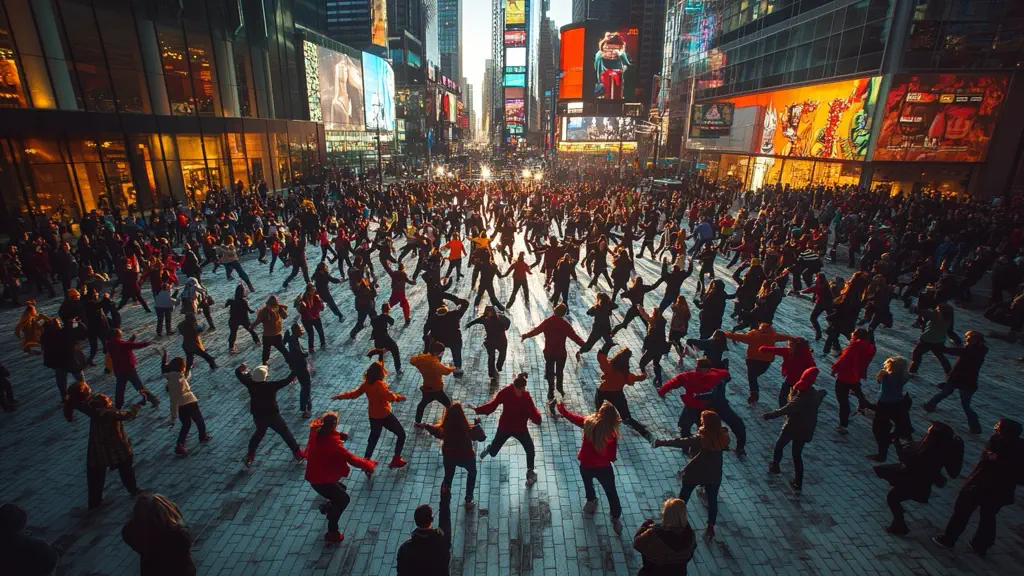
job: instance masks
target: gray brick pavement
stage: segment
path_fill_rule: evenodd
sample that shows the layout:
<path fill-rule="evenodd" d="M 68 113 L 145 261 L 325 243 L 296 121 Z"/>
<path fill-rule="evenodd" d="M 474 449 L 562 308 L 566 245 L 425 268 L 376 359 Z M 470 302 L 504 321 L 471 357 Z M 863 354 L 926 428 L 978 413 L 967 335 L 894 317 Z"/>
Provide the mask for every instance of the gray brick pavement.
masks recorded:
<path fill-rule="evenodd" d="M 382 466 L 371 480 L 358 473 L 346 481 L 353 501 L 341 520 L 346 542 L 336 547 L 323 546 L 324 519 L 316 510 L 318 498 L 276 434 L 267 434 L 250 472 L 241 464 L 252 427 L 245 391 L 231 375 L 234 365 L 259 363 L 260 350 L 241 337 L 237 356 L 228 354 L 225 302 L 235 285 L 206 269 L 207 284 L 216 301 L 217 330 L 204 339 L 223 368 L 213 373 L 199 360 L 191 381 L 215 441 L 202 447 L 190 436 L 191 457 L 177 459 L 172 452 L 177 428 L 168 428 L 164 404 L 125 426 L 135 445 L 139 485 L 164 493 L 178 503 L 195 534 L 194 554 L 202 574 L 393 574 L 395 553 L 412 528 L 412 511 L 419 502 L 436 503 L 443 468 L 437 441 L 411 427 L 420 381 L 414 368 L 390 377 L 391 387 L 412 400 L 394 406 L 409 435 L 405 453 L 411 466 L 398 472 Z M 998 543 L 983 561 L 969 553 L 963 540 L 954 555 L 927 540 L 945 522 L 961 480 L 935 491 L 930 505 L 908 504 L 910 535 L 901 539 L 886 534 L 880 525 L 890 519 L 884 500 L 886 485 L 874 476 L 864 456 L 873 449 L 869 418 L 855 417 L 845 438 L 833 434 L 837 410 L 832 393 L 826 399 L 816 440 L 805 450 L 806 477 L 803 495 L 791 492 L 785 476 L 770 477 L 763 473 L 781 423 L 760 421 L 759 412 L 768 409 L 779 378 L 777 362 L 762 380 L 764 401 L 752 412 L 747 406 L 743 347 L 733 347 L 732 401 L 748 428 L 747 459 L 727 455 L 716 540 L 698 544 L 691 574 L 890 574 L 1014 573 L 1024 559 L 1024 513 L 1018 503 L 1001 511 Z M 453 574 L 634 574 L 642 562 L 631 546 L 631 531 L 680 488 L 674 472 L 685 463 L 679 450 L 655 450 L 626 428 L 615 471 L 624 509 L 624 535 L 613 533 L 604 498 L 593 518 L 582 515 L 583 491 L 577 468 L 578 428 L 546 416 L 541 426 L 533 428 L 540 481 L 527 491 L 523 450 L 514 441 L 479 466 L 476 511 L 453 507 Z M 21 410 L 0 416 L 2 499 L 15 501 L 29 511 L 31 532 L 65 548 L 59 574 L 137 574 L 138 560 L 119 535 L 132 503 L 114 474 L 108 476 L 105 505 L 97 514 L 85 515 L 84 459 L 88 433 L 86 418 L 67 425 L 61 416 L 52 374 L 42 367 L 40 358 L 23 355 L 11 334 L 0 343 L 0 356 L 11 370 Z M 362 453 L 368 432 L 365 401 L 332 402 L 329 396 L 358 384 L 366 364 L 369 329 L 350 344 L 346 336 L 353 320 L 351 295 L 342 285 L 333 292 L 348 320 L 342 325 L 325 315 L 329 350 L 314 357 L 314 410 L 338 409 L 353 452 Z M 1019 348 L 993 341 L 975 404 L 987 434 L 971 437 L 955 397 L 942 404 L 933 416 L 951 423 L 967 442 L 967 470 L 977 458 L 991 426 L 999 416 L 1021 416 Z M 532 276 L 530 307 L 518 301 L 510 311 L 513 325 L 502 386 L 519 370 L 529 370 L 534 398 L 544 399 L 542 338 L 520 343 L 516 337 L 549 314 L 540 277 Z M 649 380 L 626 392 L 635 416 L 659 436 L 672 435 L 680 407 L 677 395 L 659 401 Z M 481 333 L 468 331 L 464 378 L 446 385 L 453 398 L 475 406 L 490 397 Z M 596 360 L 593 355 L 567 361 L 566 402 L 577 411 L 590 406 L 598 380 Z M 874 372 L 889 355 L 908 355 L 918 334 L 897 301 L 894 305 L 897 329 L 879 329 Z M 426 302 L 423 287 L 411 288 L 413 324 L 393 331 L 405 358 L 419 349 Z M 302 286 L 279 293 L 286 269 L 272 276 L 250 256 L 244 263 L 257 288 L 252 305 L 277 292 L 290 301 Z M 782 331 L 808 335 L 809 301 L 788 297 L 781 306 L 775 326 Z M 306 440 L 306 423 L 298 412 L 298 388 L 292 385 L 278 396 L 286 419 L 301 444 Z M 919 377 L 907 386 L 919 406 L 941 379 L 941 367 L 926 357 Z M 570 320 L 583 337 L 591 322 L 584 312 L 597 292 L 574 288 Z M 125 331 L 153 338 L 153 317 L 134 305 L 123 310 Z M 160 388 L 158 353 L 141 351 L 139 373 L 155 388 Z M 98 367 L 86 371 L 94 390 L 112 393 L 113 380 Z M 641 349 L 641 324 L 635 323 L 616 337 L 617 343 Z M 974 311 L 958 311 L 958 328 L 991 326 Z M 695 498 L 688 507 L 692 525 L 704 528 L 707 509 Z M 385 432 L 374 456 L 385 463 L 393 447 L 393 437 Z M 649 279 L 656 278 L 658 264 L 642 259 L 637 269 Z M 11 331 L 21 310 L 4 310 L 0 322 Z M 914 427 L 920 432 L 928 425 L 923 413 L 914 411 Z M 179 338 L 156 342 L 180 355 Z M 277 353 L 271 361 L 272 376 L 286 369 Z M 664 363 L 667 377 L 678 371 L 674 354 Z M 58 301 L 42 302 L 41 312 L 55 313 Z M 497 417 L 483 419 L 489 435 L 496 431 Z M 847 268 L 827 265 L 826 273 L 849 275 Z M 461 496 L 465 481 L 460 472 L 453 488 Z M 468 275 L 457 288 L 463 296 L 469 291 Z M 438 418 L 441 407 L 432 405 L 426 417 Z M 691 278 L 683 289 L 691 297 L 696 284 Z M 660 290 L 646 298 L 649 306 L 660 300 Z M 823 375 L 818 384 L 831 389 L 831 380 Z M 510 293 L 510 283 L 498 289 L 502 298 Z M 728 271 L 720 263 L 718 271 L 731 284 Z M 873 383 L 865 384 L 869 397 L 877 391 Z M 389 290 L 383 279 L 381 302 Z"/>

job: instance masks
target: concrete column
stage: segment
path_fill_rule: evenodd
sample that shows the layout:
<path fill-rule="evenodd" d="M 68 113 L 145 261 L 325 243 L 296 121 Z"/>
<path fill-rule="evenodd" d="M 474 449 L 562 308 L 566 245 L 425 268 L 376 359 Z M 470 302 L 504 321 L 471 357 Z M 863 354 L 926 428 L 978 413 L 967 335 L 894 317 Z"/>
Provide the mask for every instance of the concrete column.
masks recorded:
<path fill-rule="evenodd" d="M 224 116 L 231 117 L 240 117 L 236 71 L 231 40 L 220 40 L 214 36 L 213 41 L 217 71 L 217 76 Z"/>
<path fill-rule="evenodd" d="M 165 80 L 163 74 L 163 67 L 160 47 L 153 21 L 139 18 L 135 22 L 140 43 L 140 47 L 143 65 L 145 72 L 147 85 L 150 93 L 153 113 L 159 115 L 171 115 L 171 113 Z"/>
<path fill-rule="evenodd" d="M 253 48 L 252 55 L 253 85 L 255 89 L 257 101 L 258 116 L 262 118 L 275 118 L 272 84 L 270 73 L 269 54 L 265 48 Z"/>
<path fill-rule="evenodd" d="M 40 43 L 49 66 L 57 107 L 63 110 L 77 110 L 78 106 L 66 60 L 51 2 L 47 0 L 31 0 L 31 4 L 39 34 Z"/>
<path fill-rule="evenodd" d="M 17 44 L 28 92 L 34 108 L 53 109 L 57 107 L 57 101 L 52 89 L 43 50 L 41 46 L 28 0 L 7 0 L 6 4 L 10 20 L 10 30 Z M 63 77 L 68 80 L 67 85 L 70 89 L 70 78 L 65 64 L 62 69 Z M 74 95 L 72 90 L 72 102 L 74 102 Z"/>

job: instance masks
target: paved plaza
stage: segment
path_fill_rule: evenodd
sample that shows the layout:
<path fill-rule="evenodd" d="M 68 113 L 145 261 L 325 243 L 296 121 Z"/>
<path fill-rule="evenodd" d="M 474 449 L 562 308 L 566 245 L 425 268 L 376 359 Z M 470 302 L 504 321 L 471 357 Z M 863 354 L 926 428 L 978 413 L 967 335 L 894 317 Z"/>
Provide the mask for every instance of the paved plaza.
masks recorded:
<path fill-rule="evenodd" d="M 421 378 L 406 360 L 420 349 L 426 302 L 424 286 L 411 287 L 412 325 L 393 329 L 406 363 L 404 374 L 389 376 L 390 387 L 411 400 L 393 407 L 408 432 L 405 470 L 387 469 L 395 437 L 385 432 L 374 456 L 382 464 L 371 479 L 357 472 L 345 481 L 353 501 L 340 521 L 346 540 L 339 546 L 324 546 L 325 518 L 316 510 L 320 501 L 278 435 L 267 434 L 250 471 L 242 464 L 252 427 L 246 390 L 233 376 L 235 366 L 259 364 L 261 350 L 240 334 L 238 355 L 227 352 L 227 301 L 236 285 L 208 268 L 203 271 L 215 303 L 217 329 L 203 340 L 222 368 L 214 372 L 199 358 L 190 381 L 215 440 L 200 447 L 193 431 L 188 459 L 172 454 L 179 423 L 169 428 L 166 402 L 124 425 L 134 445 L 139 486 L 163 493 L 179 505 L 195 537 L 193 553 L 201 575 L 394 574 L 397 549 L 413 529 L 412 512 L 419 503 L 437 504 L 443 470 L 438 441 L 411 426 Z M 884 500 L 887 484 L 876 477 L 864 456 L 874 450 L 869 417 L 853 416 L 848 436 L 836 435 L 837 409 L 820 343 L 813 344 L 822 372 L 818 385 L 828 390 L 815 439 L 805 451 L 806 478 L 802 495 L 787 486 L 793 468 L 787 454 L 780 477 L 764 473 L 782 421 L 762 422 L 760 413 L 772 408 L 780 378 L 777 361 L 762 380 L 762 402 L 754 410 L 748 408 L 743 346 L 731 346 L 731 402 L 746 423 L 749 436 L 745 460 L 726 453 L 716 539 L 698 543 L 689 574 L 1013 574 L 1024 564 L 1024 514 L 1020 502 L 1002 509 L 996 545 L 983 560 L 968 552 L 964 536 L 953 554 L 928 540 L 947 520 L 961 479 L 934 491 L 930 504 L 907 503 L 909 536 L 892 537 L 881 527 L 891 519 Z M 614 471 L 624 508 L 622 536 L 614 535 L 604 494 L 596 514 L 587 518 L 576 456 L 580 429 L 545 414 L 542 425 L 530 428 L 537 446 L 538 483 L 526 489 L 524 452 L 515 441 L 478 466 L 477 510 L 461 508 L 466 473 L 459 471 L 454 484 L 452 574 L 478 575 L 561 574 L 636 574 L 642 559 L 630 545 L 634 529 L 646 518 L 657 518 L 660 503 L 679 492 L 678 469 L 686 462 L 680 450 L 654 448 L 625 426 Z M 104 507 L 86 515 L 85 462 L 89 423 L 81 414 L 69 425 L 60 412 L 52 371 L 43 367 L 40 357 L 22 354 L 12 333 L 21 309 L 0 312 L 7 335 L 0 343 L 0 356 L 11 371 L 20 410 L 0 416 L 1 496 L 28 509 L 30 531 L 63 549 L 58 575 L 137 575 L 139 558 L 120 538 L 133 503 L 114 473 L 108 474 Z M 350 449 L 361 456 L 368 434 L 366 400 L 330 401 L 332 395 L 357 386 L 368 363 L 369 329 L 350 342 L 347 335 L 355 316 L 349 289 L 342 284 L 333 291 L 347 322 L 324 315 L 329 350 L 314 356 L 314 412 L 338 409 Z M 948 398 L 932 416 L 950 423 L 967 442 L 964 475 L 976 461 L 995 421 L 1003 415 L 1021 419 L 1024 404 L 1019 347 L 992 340 L 975 405 L 983 423 L 983 435 L 970 435 L 956 396 Z M 542 337 L 521 343 L 518 337 L 551 313 L 537 272 L 530 278 L 531 304 L 512 306 L 509 355 L 500 384 L 505 386 L 516 371 L 528 370 L 534 400 L 544 400 Z M 488 384 L 482 328 L 465 329 L 465 376 L 446 383 L 451 397 L 471 406 L 483 403 L 495 390 Z M 681 406 L 678 393 L 659 400 L 649 379 L 626 392 L 634 415 L 659 437 L 672 437 Z M 566 369 L 566 405 L 579 412 L 591 408 L 599 374 L 593 352 L 578 362 L 570 356 Z M 888 355 L 908 355 L 918 334 L 908 313 L 894 300 L 895 329 L 879 328 L 872 377 Z M 249 298 L 254 308 L 273 293 L 289 304 L 302 288 L 301 281 L 280 292 L 287 268 L 269 272 L 251 256 L 242 259 L 258 290 Z M 906 386 L 915 400 L 914 425 L 918 437 L 928 425 L 920 406 L 933 392 L 943 373 L 934 358 L 926 357 L 919 376 Z M 164 338 L 139 353 L 139 374 L 166 400 L 160 376 L 158 347 L 180 356 L 180 337 Z M 778 330 L 809 337 L 810 300 L 786 297 L 775 320 Z M 279 394 L 283 415 L 303 446 L 309 433 L 298 409 L 297 383 Z M 574 287 L 569 319 L 583 338 L 591 326 L 585 311 L 598 292 Z M 133 305 L 122 310 L 125 333 L 154 338 L 154 316 Z M 980 302 L 971 310 L 957 309 L 957 330 L 994 328 L 977 311 Z M 85 373 L 94 390 L 113 395 L 113 378 L 98 366 Z M 638 354 L 643 340 L 640 321 L 615 338 Z M 690 523 L 702 534 L 707 508 L 696 497 L 689 504 Z M 636 269 L 652 281 L 661 265 L 643 258 Z M 270 363 L 272 378 L 285 376 L 286 366 L 276 351 Z M 666 378 L 679 372 L 674 352 L 664 363 Z M 58 300 L 40 302 L 41 313 L 56 314 Z M 497 415 L 482 418 L 489 437 L 496 431 Z M 827 264 L 826 274 L 849 276 L 848 268 Z M 469 293 L 468 274 L 453 290 L 463 297 Z M 733 287 L 730 272 L 719 258 L 718 273 Z M 661 288 L 647 296 L 648 307 L 661 300 Z M 384 275 L 378 306 L 391 290 Z M 498 294 L 507 299 L 512 283 L 506 279 Z M 695 279 L 685 283 L 683 293 L 692 298 Z M 872 379 L 864 388 L 871 398 L 878 390 Z M 441 408 L 434 403 L 426 417 L 438 418 Z M 697 333 L 696 308 L 689 333 Z M 310 249 L 310 268 L 319 260 Z"/>

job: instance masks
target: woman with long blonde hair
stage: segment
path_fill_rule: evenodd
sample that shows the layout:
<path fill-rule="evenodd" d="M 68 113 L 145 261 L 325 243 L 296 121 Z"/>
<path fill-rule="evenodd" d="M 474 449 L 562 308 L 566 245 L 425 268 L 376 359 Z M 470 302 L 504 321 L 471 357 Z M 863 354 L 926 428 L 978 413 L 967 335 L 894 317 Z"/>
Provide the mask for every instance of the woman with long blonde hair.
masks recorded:
<path fill-rule="evenodd" d="M 584 482 L 586 501 L 584 512 L 591 515 L 596 509 L 598 503 L 594 485 L 595 479 L 600 483 L 608 499 L 613 529 L 617 535 L 622 533 L 621 506 L 616 489 L 612 464 L 616 459 L 617 442 L 620 435 L 620 418 L 617 410 L 610 402 L 604 401 L 595 413 L 585 416 L 569 411 L 562 402 L 557 404 L 557 411 L 573 424 L 583 429 L 583 439 L 577 457 L 580 462 L 580 472 Z"/>
<path fill-rule="evenodd" d="M 693 555 L 696 545 L 694 533 L 688 522 L 685 501 L 677 498 L 670 498 L 663 503 L 661 511 L 662 522 L 658 524 L 649 518 L 641 525 L 633 539 L 633 547 L 642 555 L 643 565 L 637 576 L 652 576 L 666 574 L 685 576 L 687 565 Z"/>
<path fill-rule="evenodd" d="M 903 392 L 903 387 L 909 379 L 908 362 L 904 357 L 896 356 L 887 359 L 876 377 L 880 387 L 873 418 L 872 431 L 878 447 L 877 453 L 868 455 L 868 459 L 881 463 L 886 460 L 889 446 L 902 438 L 908 438 L 911 432 L 909 415 L 910 397 Z"/>
<path fill-rule="evenodd" d="M 687 450 L 690 460 L 681 472 L 682 484 L 680 499 L 686 503 L 696 486 L 703 486 L 707 497 L 708 517 L 705 537 L 710 540 L 714 535 L 714 527 L 717 519 L 718 503 L 717 497 L 722 479 L 722 452 L 728 450 L 730 439 L 729 432 L 722 424 L 719 415 L 711 410 L 704 410 L 701 414 L 701 424 L 695 435 L 688 437 L 654 441 L 654 447 L 670 446 Z"/>
<path fill-rule="evenodd" d="M 159 575 L 190 576 L 196 574 L 196 568 L 190 550 L 192 539 L 178 507 L 165 497 L 159 494 L 142 492 L 136 499 L 132 514 L 122 531 L 122 539 L 140 555 L 140 574 L 144 576 L 154 576 Z"/>

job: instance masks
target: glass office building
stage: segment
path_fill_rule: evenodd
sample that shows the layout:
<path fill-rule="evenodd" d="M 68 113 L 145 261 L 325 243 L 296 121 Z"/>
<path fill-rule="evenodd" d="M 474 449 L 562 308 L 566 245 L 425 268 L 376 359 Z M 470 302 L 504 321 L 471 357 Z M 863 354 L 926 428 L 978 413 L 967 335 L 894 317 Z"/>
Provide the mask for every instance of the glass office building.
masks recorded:
<path fill-rule="evenodd" d="M 297 180 L 320 169 L 324 152 L 323 127 L 309 119 L 302 67 L 302 28 L 322 29 L 325 19 L 323 3 L 312 0 L 283 0 L 273 8 L 258 0 L 219 2 L 212 0 L 0 0 L 0 217 L 5 223 L 31 212 L 77 216 L 91 210 L 148 210 L 171 198 L 181 201 L 201 201 L 206 189 L 265 183 L 272 190 L 285 189 Z"/>

